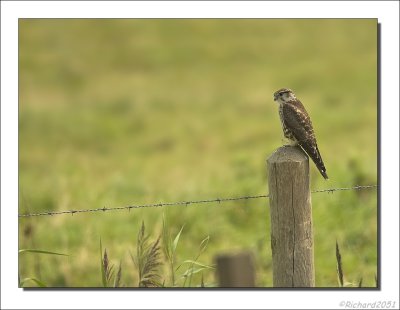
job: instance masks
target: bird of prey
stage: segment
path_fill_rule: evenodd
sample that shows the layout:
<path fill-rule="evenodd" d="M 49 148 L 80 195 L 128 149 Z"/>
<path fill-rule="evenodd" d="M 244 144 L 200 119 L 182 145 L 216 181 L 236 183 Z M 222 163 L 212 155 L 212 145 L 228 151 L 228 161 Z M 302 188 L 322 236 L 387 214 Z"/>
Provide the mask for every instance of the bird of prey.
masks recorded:
<path fill-rule="evenodd" d="M 279 113 L 284 135 L 290 141 L 292 145 L 300 145 L 301 147 L 313 161 L 321 174 L 326 179 L 328 179 L 328 175 L 318 148 L 312 124 L 309 115 L 301 102 L 297 99 L 295 95 L 290 89 L 282 88 L 274 93 L 274 101 L 279 102 Z"/>

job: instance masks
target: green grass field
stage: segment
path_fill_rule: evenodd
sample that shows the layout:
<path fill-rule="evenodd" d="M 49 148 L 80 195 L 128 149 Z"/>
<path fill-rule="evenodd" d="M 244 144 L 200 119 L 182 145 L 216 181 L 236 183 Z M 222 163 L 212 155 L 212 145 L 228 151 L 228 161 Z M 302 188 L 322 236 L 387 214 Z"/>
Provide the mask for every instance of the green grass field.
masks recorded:
<path fill-rule="evenodd" d="M 123 206 L 127 205 L 264 194 L 268 192 L 265 160 L 282 142 L 283 135 L 273 92 L 284 86 L 293 89 L 310 113 L 330 180 L 324 181 L 312 163 L 311 168 L 311 189 L 320 189 L 377 183 L 377 22 L 371 19 L 345 20 L 270 19 L 190 20 L 110 20 L 19 20 L 19 213 Z M 177 263 L 194 258 L 203 239 L 209 235 L 209 245 L 198 261 L 212 265 L 217 254 L 249 249 L 255 256 L 258 286 L 272 287 L 269 206 L 266 198 L 226 203 L 181 207 L 168 207 L 19 219 L 19 248 L 30 248 L 66 253 L 68 257 L 26 253 L 18 258 L 20 277 L 37 277 L 49 286 L 66 287 L 101 287 L 99 244 L 100 237 L 112 263 L 122 265 L 122 284 L 136 287 L 138 274 L 129 254 L 136 252 L 136 238 L 143 220 L 153 241 L 161 234 L 163 213 L 167 217 L 169 230 L 175 236 L 184 225 L 177 249 Z M 315 248 L 316 286 L 337 288 L 335 241 L 339 241 L 346 281 L 356 284 L 362 276 L 364 286 L 375 286 L 374 277 L 377 271 L 377 190 L 356 191 L 316 194 L 312 195 Z M 217 285 L 215 273 L 205 269 L 203 276 L 206 285 Z M 201 277 L 199 272 L 191 285 L 199 285 Z M 169 285 L 168 267 L 162 272 Z"/>

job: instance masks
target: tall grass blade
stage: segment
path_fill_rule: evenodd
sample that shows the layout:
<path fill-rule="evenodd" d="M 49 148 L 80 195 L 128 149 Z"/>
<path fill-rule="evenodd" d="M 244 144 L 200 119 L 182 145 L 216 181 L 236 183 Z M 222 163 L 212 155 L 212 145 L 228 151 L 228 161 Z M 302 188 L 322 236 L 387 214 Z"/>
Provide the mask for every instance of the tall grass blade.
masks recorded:
<path fill-rule="evenodd" d="M 199 255 L 205 251 L 208 245 L 210 237 L 208 236 L 204 239 L 203 239 L 200 245 L 200 251 Z"/>
<path fill-rule="evenodd" d="M 23 286 L 26 282 L 31 281 L 35 283 L 40 287 L 47 287 L 45 283 L 35 278 L 25 278 L 21 281 L 20 282 L 20 287 L 24 287 Z"/>
<path fill-rule="evenodd" d="M 170 269 L 171 285 L 173 288 L 175 285 L 175 256 L 178 243 L 182 232 L 184 227 L 184 225 L 183 225 L 178 233 L 175 237 L 173 241 L 171 239 L 170 234 L 168 230 L 167 222 L 164 212 L 163 214 L 163 230 L 162 241 L 164 253 L 167 259 L 169 266 Z"/>
<path fill-rule="evenodd" d="M 192 275 L 204 270 L 205 269 L 207 268 L 203 267 L 197 268 L 192 267 L 188 269 L 187 269 L 183 275 L 182 273 L 182 278 L 186 278 L 192 276 Z"/>
<path fill-rule="evenodd" d="M 172 248 L 170 240 L 170 235 L 167 227 L 167 222 L 166 217 L 164 212 L 163 215 L 163 230 L 162 228 L 163 236 L 163 247 L 164 253 L 168 260 L 169 261 L 171 261 L 172 255 Z"/>
<path fill-rule="evenodd" d="M 121 283 L 120 282 L 122 273 L 121 262 L 120 262 L 117 274 L 115 278 L 114 279 L 114 288 L 120 287 L 121 285 Z"/>
<path fill-rule="evenodd" d="M 343 278 L 343 272 L 341 256 L 339 246 L 337 240 L 336 241 L 336 254 L 337 266 L 337 270 L 338 280 L 341 287 L 343 287 L 344 283 Z"/>
<path fill-rule="evenodd" d="M 177 247 L 177 245 L 179 241 L 181 234 L 183 230 L 184 226 L 182 226 L 179 232 L 175 238 L 173 242 L 172 249 L 172 255 L 174 255 Z"/>
<path fill-rule="evenodd" d="M 182 265 L 187 264 L 197 265 L 198 266 L 210 269 L 215 269 L 215 267 L 210 265 L 203 264 L 193 260 L 186 260 L 180 264 L 177 268 L 176 270 L 178 270 Z"/>
<path fill-rule="evenodd" d="M 21 249 L 20 251 L 19 249 L 19 254 L 28 253 L 47 254 L 50 255 L 69 256 L 70 255 L 61 253 L 54 252 L 41 250 L 27 249 Z"/>
<path fill-rule="evenodd" d="M 200 256 L 205 250 L 207 248 L 210 237 L 208 236 L 202 240 L 199 247 L 199 251 L 195 259 L 191 262 L 191 266 L 188 269 L 184 274 L 185 275 L 186 273 L 186 275 L 183 286 L 185 286 L 187 278 L 189 278 L 189 282 L 188 286 L 190 287 L 191 286 L 192 276 L 193 274 L 199 272 L 193 272 L 194 268 L 194 266 L 197 262 L 197 261 Z"/>
<path fill-rule="evenodd" d="M 103 287 L 107 287 L 106 273 L 105 272 L 103 264 L 103 255 L 102 246 L 101 237 L 100 240 L 100 261 L 101 277 Z"/>

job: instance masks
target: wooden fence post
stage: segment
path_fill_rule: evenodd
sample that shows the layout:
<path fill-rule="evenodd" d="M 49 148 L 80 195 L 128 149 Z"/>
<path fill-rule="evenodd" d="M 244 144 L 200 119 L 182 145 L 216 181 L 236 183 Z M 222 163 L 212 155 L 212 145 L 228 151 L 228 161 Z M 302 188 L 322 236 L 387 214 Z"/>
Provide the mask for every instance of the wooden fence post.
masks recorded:
<path fill-rule="evenodd" d="M 217 271 L 219 283 L 219 287 L 255 287 L 255 274 L 253 261 L 251 253 L 243 252 L 244 253 L 230 254 L 218 255 L 216 259 L 217 267 Z"/>
<path fill-rule="evenodd" d="M 284 146 L 278 149 L 268 158 L 267 163 L 269 193 L 271 228 L 271 241 L 273 272 L 273 287 L 315 287 L 313 239 L 312 218 L 312 212 L 309 177 L 309 163 L 308 158 L 299 147 Z"/>

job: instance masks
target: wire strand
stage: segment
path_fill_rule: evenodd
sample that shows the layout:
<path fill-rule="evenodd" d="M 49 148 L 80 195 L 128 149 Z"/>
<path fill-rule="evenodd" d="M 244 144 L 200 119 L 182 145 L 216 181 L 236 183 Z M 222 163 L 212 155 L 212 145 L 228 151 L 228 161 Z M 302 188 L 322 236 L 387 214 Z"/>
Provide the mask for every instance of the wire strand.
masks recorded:
<path fill-rule="evenodd" d="M 191 201 L 187 201 L 160 203 L 145 204 L 139 205 L 132 205 L 120 207 L 113 207 L 109 208 L 105 207 L 101 208 L 86 209 L 76 210 L 54 211 L 48 211 L 37 213 L 18 214 L 18 217 L 23 218 L 31 217 L 48 216 L 67 214 L 73 215 L 77 213 L 104 212 L 109 211 L 128 210 L 142 208 L 160 207 L 171 206 L 187 206 L 197 204 L 221 203 L 222 202 L 244 200 L 264 198 L 268 198 L 269 194 L 264 195 L 258 195 L 250 196 L 234 197 L 220 198 L 197 200 Z M 362 186 L 359 185 L 351 187 L 336 188 L 317 190 L 311 191 L 312 194 L 317 193 L 325 193 L 323 192 L 333 193 L 337 191 L 360 190 L 366 189 L 377 188 L 379 185 L 368 185 Z"/>

